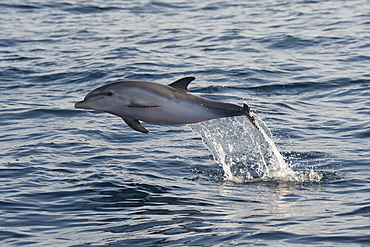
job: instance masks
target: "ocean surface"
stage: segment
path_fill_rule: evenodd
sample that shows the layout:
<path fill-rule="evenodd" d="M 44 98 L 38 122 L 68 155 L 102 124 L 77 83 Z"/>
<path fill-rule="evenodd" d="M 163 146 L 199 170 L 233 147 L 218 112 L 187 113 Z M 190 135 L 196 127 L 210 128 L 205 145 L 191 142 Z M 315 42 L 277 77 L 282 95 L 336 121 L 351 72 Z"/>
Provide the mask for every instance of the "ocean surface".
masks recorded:
<path fill-rule="evenodd" d="M 97 0 L 79 1 L 14 0 L 0 3 L 0 246 L 303 246 L 370 246 L 370 0 L 308 0 L 226 1 L 208 0 L 138 1 Z M 122 80 L 141 80 L 167 84 L 186 76 L 196 76 L 189 88 L 194 95 L 239 105 L 248 104 L 265 134 L 252 131 L 245 116 L 214 120 L 192 125 L 163 125 L 142 123 L 151 132 L 144 134 L 134 131 L 118 117 L 106 113 L 73 108 L 75 103 L 83 99 L 88 92 L 105 84 Z"/>

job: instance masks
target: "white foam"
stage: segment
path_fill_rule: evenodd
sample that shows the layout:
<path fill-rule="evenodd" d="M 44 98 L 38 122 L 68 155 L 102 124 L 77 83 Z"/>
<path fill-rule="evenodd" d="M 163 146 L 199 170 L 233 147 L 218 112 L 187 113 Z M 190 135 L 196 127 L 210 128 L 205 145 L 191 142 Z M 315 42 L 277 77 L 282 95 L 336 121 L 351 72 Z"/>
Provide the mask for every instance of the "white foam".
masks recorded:
<path fill-rule="evenodd" d="M 222 118 L 190 125 L 191 129 L 202 136 L 203 142 L 213 155 L 215 159 L 224 170 L 225 180 L 236 182 L 243 182 L 258 179 L 268 180 L 273 179 L 278 180 L 304 182 L 306 175 L 302 175 L 302 173 L 293 171 L 289 165 L 285 162 L 284 158 L 278 150 L 271 138 L 271 134 L 269 130 L 262 120 L 256 118 L 256 123 L 259 128 L 259 131 L 246 116 L 238 116 L 240 117 Z"/>

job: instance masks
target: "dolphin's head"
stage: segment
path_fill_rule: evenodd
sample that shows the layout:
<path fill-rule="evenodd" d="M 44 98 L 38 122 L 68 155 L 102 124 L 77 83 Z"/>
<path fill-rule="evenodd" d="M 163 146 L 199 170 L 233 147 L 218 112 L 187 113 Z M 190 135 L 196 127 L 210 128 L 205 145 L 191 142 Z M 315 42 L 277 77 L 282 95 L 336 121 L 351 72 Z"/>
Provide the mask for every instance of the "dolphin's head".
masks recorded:
<path fill-rule="evenodd" d="M 115 114 L 117 110 L 125 104 L 124 100 L 121 95 L 122 95 L 122 89 L 116 85 L 117 83 L 107 85 L 103 86 L 96 89 L 87 94 L 83 101 L 78 102 L 75 104 L 75 108 L 90 109 L 107 112 Z"/>

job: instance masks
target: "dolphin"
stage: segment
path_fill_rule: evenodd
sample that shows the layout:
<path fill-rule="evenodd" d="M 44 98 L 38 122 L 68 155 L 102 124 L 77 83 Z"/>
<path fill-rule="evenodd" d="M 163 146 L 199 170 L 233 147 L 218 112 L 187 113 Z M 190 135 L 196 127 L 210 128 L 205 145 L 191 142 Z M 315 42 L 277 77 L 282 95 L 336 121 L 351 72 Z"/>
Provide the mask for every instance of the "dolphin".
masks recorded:
<path fill-rule="evenodd" d="M 254 125 L 258 128 L 253 117 L 250 113 L 250 109 L 246 104 L 242 107 L 233 104 L 220 102 L 196 96 L 189 93 L 188 88 L 189 83 L 193 81 L 196 77 L 185 77 L 167 85 L 150 82 L 140 81 L 120 81 L 102 86 L 94 90 L 87 94 L 84 100 L 76 103 L 74 108 L 91 109 L 110 113 L 120 117 L 134 130 L 144 133 L 150 132 L 141 125 L 140 121 L 159 124 L 163 124 L 178 125 L 195 123 L 213 119 L 243 115 L 246 115 Z"/>

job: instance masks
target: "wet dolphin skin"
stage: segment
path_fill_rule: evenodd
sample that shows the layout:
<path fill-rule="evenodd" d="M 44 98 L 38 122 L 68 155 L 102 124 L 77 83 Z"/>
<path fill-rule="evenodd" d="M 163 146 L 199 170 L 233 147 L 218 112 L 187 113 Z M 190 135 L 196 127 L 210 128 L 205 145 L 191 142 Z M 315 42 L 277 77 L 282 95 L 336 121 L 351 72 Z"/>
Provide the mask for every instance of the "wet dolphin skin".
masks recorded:
<path fill-rule="evenodd" d="M 188 124 L 200 122 L 212 119 L 243 115 L 247 115 L 253 122 L 249 113 L 249 108 L 246 104 L 242 107 L 228 103 L 224 103 L 196 96 L 189 93 L 187 88 L 190 82 L 194 80 L 194 77 L 185 77 L 167 85 L 150 82 L 140 81 L 121 81 L 102 86 L 94 90 L 87 94 L 84 100 L 76 103 L 75 108 L 91 109 L 110 113 L 121 117 L 132 129 L 148 134 L 148 130 L 143 127 L 139 121 L 160 124 L 170 124 L 174 125 L 181 124 Z"/>

